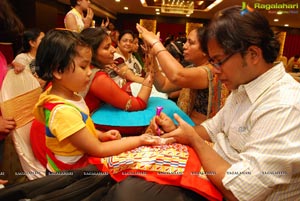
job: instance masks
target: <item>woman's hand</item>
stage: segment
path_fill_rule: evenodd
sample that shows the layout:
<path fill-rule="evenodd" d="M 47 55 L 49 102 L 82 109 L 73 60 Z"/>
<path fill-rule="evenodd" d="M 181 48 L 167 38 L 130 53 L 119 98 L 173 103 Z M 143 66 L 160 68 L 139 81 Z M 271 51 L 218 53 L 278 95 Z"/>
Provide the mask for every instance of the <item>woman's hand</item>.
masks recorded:
<path fill-rule="evenodd" d="M 83 18 L 83 21 L 85 26 L 83 27 L 88 28 L 91 26 L 94 14 L 92 9 L 90 8 L 88 8 L 87 11 L 86 17 Z"/>
<path fill-rule="evenodd" d="M 102 28 L 107 28 L 110 22 L 109 18 L 107 16 L 105 21 L 103 18 L 101 25 Z"/>
<path fill-rule="evenodd" d="M 104 142 L 107 141 L 116 140 L 121 139 L 121 135 L 119 131 L 117 130 L 110 130 L 106 132 L 101 132 L 99 133 L 99 137 L 100 141 Z"/>

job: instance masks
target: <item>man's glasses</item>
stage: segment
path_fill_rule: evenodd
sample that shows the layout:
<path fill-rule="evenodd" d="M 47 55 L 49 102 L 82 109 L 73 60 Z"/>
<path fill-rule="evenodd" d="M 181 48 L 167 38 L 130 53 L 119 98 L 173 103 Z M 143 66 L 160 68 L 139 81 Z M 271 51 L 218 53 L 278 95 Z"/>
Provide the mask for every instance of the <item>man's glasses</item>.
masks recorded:
<path fill-rule="evenodd" d="M 236 53 L 232 53 L 230 54 L 220 61 L 218 62 L 214 61 L 216 60 L 212 58 L 209 58 L 208 62 L 214 67 L 218 70 L 220 70 L 222 65 L 234 55 Z"/>

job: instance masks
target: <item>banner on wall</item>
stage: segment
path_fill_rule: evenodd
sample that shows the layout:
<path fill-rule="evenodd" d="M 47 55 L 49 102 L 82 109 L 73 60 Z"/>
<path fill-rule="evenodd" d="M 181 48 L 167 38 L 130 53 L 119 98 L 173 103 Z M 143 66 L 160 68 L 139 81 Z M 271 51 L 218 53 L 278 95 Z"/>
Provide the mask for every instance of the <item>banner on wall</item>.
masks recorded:
<path fill-rule="evenodd" d="M 156 20 L 146 19 L 140 19 L 140 25 L 144 27 L 149 31 L 153 31 L 151 32 L 156 33 L 156 22 L 157 24 Z"/>

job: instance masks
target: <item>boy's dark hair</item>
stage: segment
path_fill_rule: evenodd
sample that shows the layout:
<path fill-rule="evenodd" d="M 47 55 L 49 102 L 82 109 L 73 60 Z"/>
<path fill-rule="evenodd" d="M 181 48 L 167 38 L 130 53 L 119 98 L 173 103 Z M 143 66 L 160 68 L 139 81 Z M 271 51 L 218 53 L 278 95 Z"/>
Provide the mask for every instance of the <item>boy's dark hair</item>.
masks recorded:
<path fill-rule="evenodd" d="M 205 32 L 201 42 L 203 51 L 208 53 L 207 43 L 211 38 L 215 38 L 217 42 L 224 50 L 224 54 L 230 54 L 239 52 L 243 55 L 251 45 L 258 46 L 262 51 L 263 57 L 267 63 L 273 63 L 276 59 L 278 55 L 280 47 L 279 41 L 275 37 L 274 33 L 270 27 L 267 19 L 261 14 L 257 11 L 242 13 L 241 6 L 233 6 L 220 11 L 216 14 L 208 26 Z"/>
<path fill-rule="evenodd" d="M 67 69 L 73 61 L 74 57 L 78 54 L 77 50 L 77 46 L 88 47 L 90 46 L 81 39 L 79 34 L 68 30 L 58 30 L 54 29 L 47 32 L 45 36 L 41 42 L 38 48 L 35 62 L 36 72 L 40 78 L 46 81 L 51 81 L 53 78 L 53 72 L 56 70 L 63 73 Z"/>

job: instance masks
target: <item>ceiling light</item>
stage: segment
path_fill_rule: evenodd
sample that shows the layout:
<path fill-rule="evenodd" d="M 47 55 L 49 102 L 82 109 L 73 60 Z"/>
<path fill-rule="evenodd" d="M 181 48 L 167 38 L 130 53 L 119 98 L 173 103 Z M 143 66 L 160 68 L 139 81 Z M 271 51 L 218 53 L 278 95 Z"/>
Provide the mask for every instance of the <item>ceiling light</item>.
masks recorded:
<path fill-rule="evenodd" d="M 128 10 L 129 8 L 128 7 L 124 7 L 124 10 Z"/>
<path fill-rule="evenodd" d="M 161 8 L 161 12 L 164 13 L 181 14 L 189 15 L 193 13 L 194 11 L 194 1 L 176 0 L 162 0 Z"/>
<path fill-rule="evenodd" d="M 115 0 L 115 2 L 120 2 L 120 0 Z"/>
<path fill-rule="evenodd" d="M 279 21 L 279 19 L 275 19 L 272 21 L 277 22 Z"/>
<path fill-rule="evenodd" d="M 200 1 L 197 3 L 199 7 L 200 6 L 204 3 L 204 2 L 205 1 Z"/>
<path fill-rule="evenodd" d="M 205 11 L 209 11 L 210 10 L 222 2 L 224 0 L 217 0 L 215 1 L 211 4 L 205 9 L 203 10 Z"/>
<path fill-rule="evenodd" d="M 288 27 L 290 25 L 288 24 L 284 24 L 285 27 Z"/>
<path fill-rule="evenodd" d="M 140 0 L 140 1 L 143 6 L 147 6 L 146 0 Z"/>

